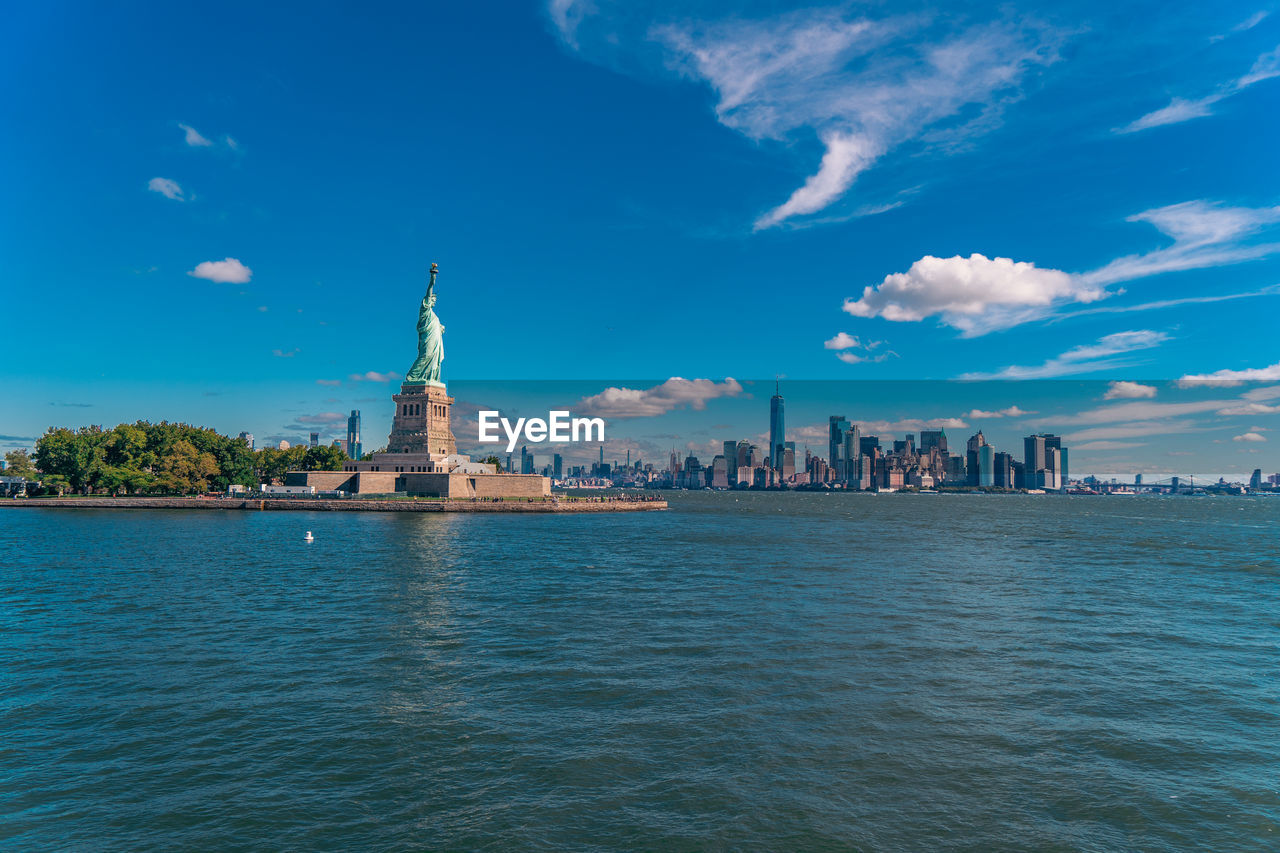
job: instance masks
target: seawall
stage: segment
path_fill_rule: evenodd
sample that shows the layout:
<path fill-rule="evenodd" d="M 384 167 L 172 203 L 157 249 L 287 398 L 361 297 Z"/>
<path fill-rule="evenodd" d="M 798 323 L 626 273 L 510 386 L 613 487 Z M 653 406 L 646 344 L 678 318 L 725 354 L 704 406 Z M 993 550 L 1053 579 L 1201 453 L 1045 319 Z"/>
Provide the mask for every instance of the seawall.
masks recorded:
<path fill-rule="evenodd" d="M 294 511 L 399 512 L 548 513 L 614 512 L 660 510 L 669 508 L 665 500 L 640 501 L 636 500 L 570 500 L 558 499 L 490 501 L 448 500 L 306 499 L 252 498 L 40 498 L 0 500 L 0 508 L 15 507 L 58 509 L 91 508 L 124 509 L 182 509 L 205 510 Z"/>

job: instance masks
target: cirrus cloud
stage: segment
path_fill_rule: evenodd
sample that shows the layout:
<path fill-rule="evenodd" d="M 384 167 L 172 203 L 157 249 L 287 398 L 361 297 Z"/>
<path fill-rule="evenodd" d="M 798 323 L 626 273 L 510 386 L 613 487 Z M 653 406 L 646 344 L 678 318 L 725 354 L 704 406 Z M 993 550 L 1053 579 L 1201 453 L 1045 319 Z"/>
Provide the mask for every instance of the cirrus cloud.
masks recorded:
<path fill-rule="evenodd" d="M 1280 361 L 1275 364 L 1261 368 L 1251 368 L 1240 370 L 1224 369 L 1204 374 L 1190 374 L 1182 376 L 1178 381 L 1179 387 L 1188 387 L 1198 385 L 1216 385 L 1228 387 L 1235 386 L 1251 381 L 1275 381 L 1280 380 Z"/>

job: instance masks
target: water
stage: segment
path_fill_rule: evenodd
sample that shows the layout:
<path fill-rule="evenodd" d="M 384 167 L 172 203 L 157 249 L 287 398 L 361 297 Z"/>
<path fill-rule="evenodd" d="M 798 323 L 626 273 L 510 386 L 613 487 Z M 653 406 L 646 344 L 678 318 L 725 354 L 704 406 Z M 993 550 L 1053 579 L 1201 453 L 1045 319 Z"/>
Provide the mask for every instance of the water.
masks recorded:
<path fill-rule="evenodd" d="M 337 514 L 0 510 L 0 847 L 15 849 L 1094 850 L 1275 850 L 1280 819 L 1280 501 L 1257 499 L 1086 498 L 900 495 L 675 494 L 670 512 L 593 516 Z"/>

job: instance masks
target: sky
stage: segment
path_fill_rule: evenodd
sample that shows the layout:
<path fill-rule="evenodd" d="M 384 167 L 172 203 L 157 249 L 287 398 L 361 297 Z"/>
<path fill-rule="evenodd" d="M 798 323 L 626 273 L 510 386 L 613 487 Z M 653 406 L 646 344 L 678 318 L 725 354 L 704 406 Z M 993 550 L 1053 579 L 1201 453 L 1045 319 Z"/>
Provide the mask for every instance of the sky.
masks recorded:
<path fill-rule="evenodd" d="M 767 402 L 751 382 L 831 382 L 815 410 L 885 424 L 935 418 L 962 432 L 999 419 L 999 429 L 1059 431 L 1077 441 L 1072 470 L 1169 470 L 1189 442 L 1202 472 L 1277 469 L 1280 354 L 1280 12 L 1275 3 L 1220 3 L 1177 9 L 1154 3 L 666 3 L 557 0 L 490 4 L 26 4 L 9 10 L 0 51 L 0 285 L 7 322 L 0 377 L 0 450 L 29 445 L 48 427 L 169 418 L 275 440 L 342 433 L 337 414 L 362 409 L 367 447 L 390 427 L 390 394 L 414 357 L 414 317 L 430 261 L 440 263 L 437 310 L 446 326 L 445 380 L 481 386 L 492 406 L 529 406 L 516 382 L 581 380 L 571 404 L 617 389 L 665 400 L 682 388 L 667 416 L 757 404 L 757 421 L 732 424 L 744 437 L 767 426 Z M 621 433 L 660 435 L 639 416 L 618 408 Z M 1109 397 L 1113 382 L 1143 384 L 1142 397 Z M 1041 415 L 972 418 L 967 414 L 1013 408 Z M 826 421 L 816 413 L 795 421 L 797 431 Z"/>

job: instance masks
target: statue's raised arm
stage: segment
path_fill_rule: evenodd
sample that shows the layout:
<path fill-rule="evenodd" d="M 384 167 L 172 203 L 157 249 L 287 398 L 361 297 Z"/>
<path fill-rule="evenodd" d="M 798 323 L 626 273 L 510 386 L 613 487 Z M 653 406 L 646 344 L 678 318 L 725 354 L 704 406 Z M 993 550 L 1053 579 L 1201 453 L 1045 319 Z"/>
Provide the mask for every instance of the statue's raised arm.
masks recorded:
<path fill-rule="evenodd" d="M 406 376 L 407 382 L 422 382 L 439 383 L 443 358 L 443 327 L 433 309 L 436 299 L 434 290 L 438 268 L 437 263 L 431 263 L 429 284 L 421 305 L 418 326 L 418 356 Z"/>

